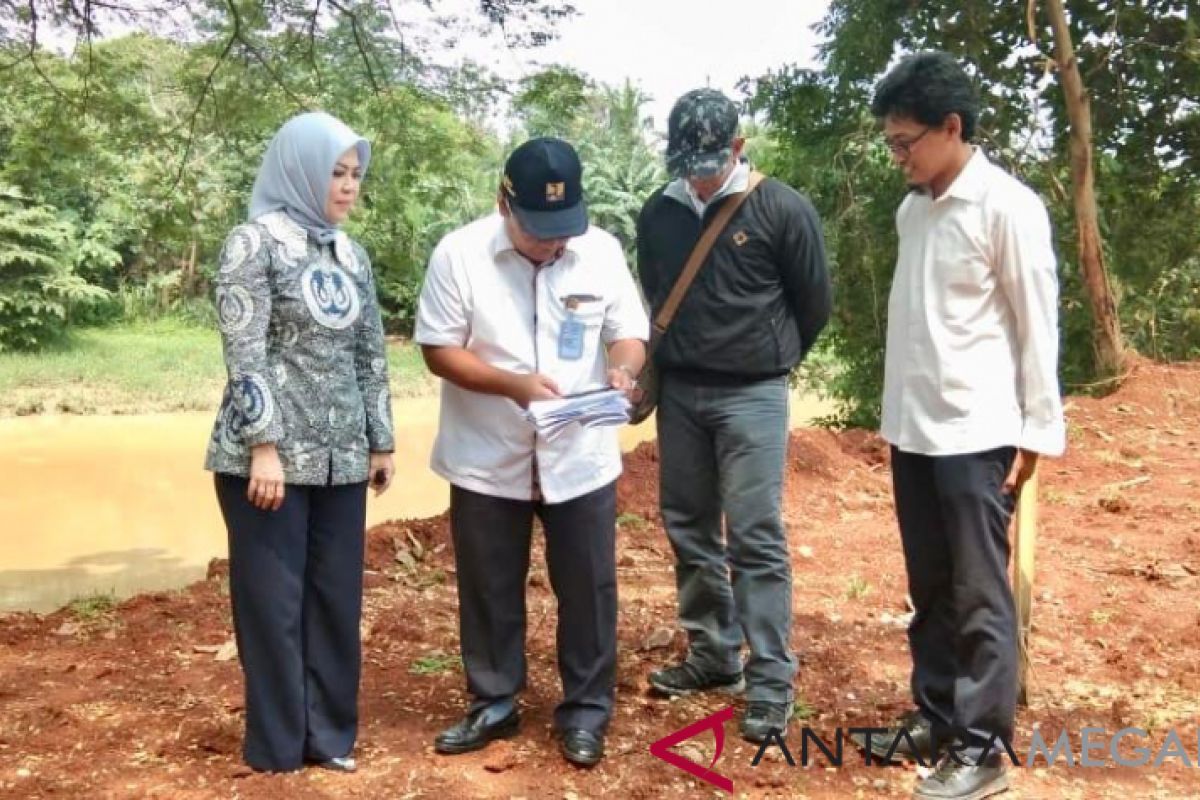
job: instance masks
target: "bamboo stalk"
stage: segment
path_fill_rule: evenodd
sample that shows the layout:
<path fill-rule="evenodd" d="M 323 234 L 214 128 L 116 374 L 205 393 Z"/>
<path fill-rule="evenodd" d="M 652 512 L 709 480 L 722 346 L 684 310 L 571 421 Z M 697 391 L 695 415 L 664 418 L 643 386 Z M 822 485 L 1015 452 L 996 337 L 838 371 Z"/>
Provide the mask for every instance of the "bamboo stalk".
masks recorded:
<path fill-rule="evenodd" d="M 1017 621 L 1018 691 L 1018 705 L 1028 706 L 1032 674 L 1030 652 L 1031 622 L 1038 520 L 1038 467 L 1020 489 L 1015 515 L 1013 589 Z"/>

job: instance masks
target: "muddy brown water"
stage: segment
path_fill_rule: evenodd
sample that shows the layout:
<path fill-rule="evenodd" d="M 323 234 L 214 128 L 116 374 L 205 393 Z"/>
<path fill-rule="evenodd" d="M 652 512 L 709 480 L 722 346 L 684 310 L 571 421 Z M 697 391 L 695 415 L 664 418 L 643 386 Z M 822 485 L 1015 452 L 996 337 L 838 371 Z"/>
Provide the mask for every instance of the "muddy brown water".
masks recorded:
<path fill-rule="evenodd" d="M 203 413 L 114 416 L 36 416 L 0 419 L 0 612 L 26 610 L 46 613 L 76 598 L 105 593 L 121 598 L 140 592 L 178 588 L 204 576 L 209 559 L 226 555 L 226 534 L 213 494 L 211 475 L 201 469 L 213 414 Z M 437 396 L 395 399 L 398 476 L 389 492 L 368 502 L 368 525 L 395 518 L 420 518 L 439 514 L 448 506 L 449 486 L 426 466 L 437 426 Z M 792 424 L 801 425 L 831 410 L 828 403 L 796 396 L 792 405 Z M 622 447 L 627 450 L 654 436 L 653 420 L 621 431 Z"/>

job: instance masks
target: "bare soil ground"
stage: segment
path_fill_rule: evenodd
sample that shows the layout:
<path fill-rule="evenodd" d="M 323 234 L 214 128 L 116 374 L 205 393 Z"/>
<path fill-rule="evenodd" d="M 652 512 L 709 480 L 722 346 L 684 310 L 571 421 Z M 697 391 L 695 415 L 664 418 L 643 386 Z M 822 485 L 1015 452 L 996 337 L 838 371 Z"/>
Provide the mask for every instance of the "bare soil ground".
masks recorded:
<path fill-rule="evenodd" d="M 232 651 L 224 564 L 214 561 L 208 579 L 176 592 L 138 596 L 112 608 L 0 617 L 0 797 L 229 798 L 715 797 L 721 793 L 648 754 L 650 743 L 727 705 L 725 697 L 667 702 L 645 694 L 647 672 L 682 655 L 684 643 L 676 629 L 671 555 L 656 510 L 657 453 L 651 444 L 629 454 L 620 487 L 619 575 L 621 592 L 619 694 L 606 761 L 590 772 L 563 763 L 548 728 L 559 688 L 554 659 L 555 604 L 542 566 L 535 567 L 529 582 L 530 687 L 523 697 L 524 721 L 520 737 L 474 754 L 446 758 L 431 751 L 432 736 L 458 716 L 465 700 L 457 644 L 453 563 L 445 517 L 391 522 L 369 532 L 359 773 L 342 776 L 314 769 L 288 775 L 256 775 L 240 765 L 241 680 Z M 1076 398 L 1069 402 L 1069 454 L 1043 465 L 1033 656 L 1035 684 L 1030 706 L 1020 712 L 1016 746 L 1022 752 L 1036 726 L 1051 740 L 1066 728 L 1078 760 L 1081 728 L 1145 727 L 1153 755 L 1171 728 L 1181 732 L 1191 769 L 1173 757 L 1159 768 L 1116 767 L 1104 751 L 1105 768 L 1071 769 L 1058 765 L 1013 770 L 1012 798 L 1193 798 L 1199 796 L 1200 651 L 1200 365 L 1143 365 L 1121 391 L 1103 400 Z M 908 706 L 904 568 L 892 513 L 886 449 L 873 434 L 806 430 L 792 436 L 786 506 L 796 585 L 794 643 L 802 659 L 797 685 L 801 722 L 830 739 L 837 727 L 885 723 Z M 918 775 L 913 767 L 868 767 L 849 749 L 842 768 L 788 766 L 776 750 L 752 768 L 753 747 L 740 741 L 731 722 L 716 770 L 733 779 L 735 796 L 834 798 L 907 797 Z M 714 739 L 706 734 L 680 747 L 684 755 L 708 765 Z"/>

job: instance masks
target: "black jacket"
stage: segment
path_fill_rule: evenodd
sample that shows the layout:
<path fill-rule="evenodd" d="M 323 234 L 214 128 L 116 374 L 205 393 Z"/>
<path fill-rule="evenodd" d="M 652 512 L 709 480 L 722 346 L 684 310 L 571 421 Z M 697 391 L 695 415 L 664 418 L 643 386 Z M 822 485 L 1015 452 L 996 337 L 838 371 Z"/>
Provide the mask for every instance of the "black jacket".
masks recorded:
<path fill-rule="evenodd" d="M 720 383 L 760 379 L 785 374 L 794 368 L 808 352 L 831 314 L 831 289 L 819 217 L 809 200 L 788 186 L 769 177 L 754 191 L 726 226 L 697 274 L 654 357 L 659 370 L 685 373 L 696 381 Z M 637 229 L 638 272 L 644 293 L 654 315 L 661 308 L 703 230 L 729 196 L 706 208 L 703 224 L 693 209 L 664 194 L 665 185 L 648 198 L 639 215 Z"/>

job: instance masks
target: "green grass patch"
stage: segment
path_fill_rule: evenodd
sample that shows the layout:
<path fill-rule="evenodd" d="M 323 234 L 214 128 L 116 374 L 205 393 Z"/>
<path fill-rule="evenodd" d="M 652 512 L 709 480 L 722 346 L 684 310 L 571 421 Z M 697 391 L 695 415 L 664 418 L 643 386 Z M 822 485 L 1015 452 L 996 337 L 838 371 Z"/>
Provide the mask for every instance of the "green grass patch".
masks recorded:
<path fill-rule="evenodd" d="M 847 584 L 846 597 L 852 600 L 861 600 L 871 593 L 872 587 L 868 581 L 856 574 L 851 576 Z"/>
<path fill-rule="evenodd" d="M 799 721 L 806 721 L 815 717 L 817 713 L 816 708 L 803 699 L 796 699 L 793 705 L 793 719 Z"/>
<path fill-rule="evenodd" d="M 619 515 L 616 520 L 616 526 L 623 528 L 627 527 L 636 530 L 641 530 L 647 527 L 649 523 L 643 516 L 630 512 L 626 512 Z"/>
<path fill-rule="evenodd" d="M 409 341 L 390 341 L 388 346 L 389 380 L 393 395 L 405 397 L 417 396 L 431 393 L 436 390 L 437 380 L 428 372 L 421 355 L 420 347 Z"/>
<path fill-rule="evenodd" d="M 0 414 L 56 413 L 135 413 L 139 411 L 174 411 L 216 407 L 225 375 L 216 332 L 165 320 L 159 322 L 77 330 L 53 347 L 38 353 L 0 354 Z"/>
<path fill-rule="evenodd" d="M 37 353 L 0 353 L 0 416 L 52 413 L 96 414 L 101 413 L 122 414 L 216 410 L 226 378 L 218 331 L 168 317 L 160 320 L 77 330 L 52 347 Z M 418 347 L 408 342 L 389 342 L 388 354 L 393 395 L 412 396 L 430 393 L 435 385 L 425 368 Z"/>
<path fill-rule="evenodd" d="M 98 621 L 111 615 L 118 602 L 114 594 L 108 593 L 98 593 L 92 595 L 75 598 L 67 604 L 67 608 L 77 621 L 86 623 Z"/>
<path fill-rule="evenodd" d="M 448 655 L 437 650 L 413 661 L 408 671 L 414 675 L 427 676 L 444 674 L 458 669 L 461 664 L 460 656 Z"/>

